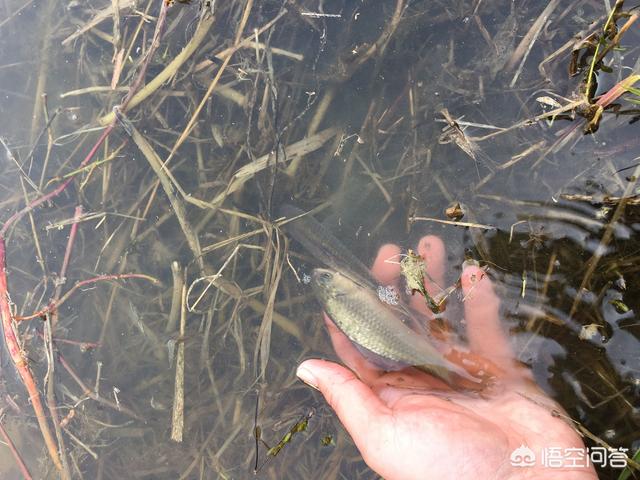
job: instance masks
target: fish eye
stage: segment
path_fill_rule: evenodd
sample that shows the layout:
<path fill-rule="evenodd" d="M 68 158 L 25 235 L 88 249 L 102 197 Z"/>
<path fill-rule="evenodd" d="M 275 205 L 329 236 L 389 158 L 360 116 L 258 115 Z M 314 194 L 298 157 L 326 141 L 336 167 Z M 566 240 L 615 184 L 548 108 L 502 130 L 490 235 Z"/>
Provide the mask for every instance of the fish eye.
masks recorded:
<path fill-rule="evenodd" d="M 321 272 L 318 276 L 318 282 L 323 285 L 324 285 L 328 284 L 331 280 L 332 278 L 332 274 L 328 272 Z"/>

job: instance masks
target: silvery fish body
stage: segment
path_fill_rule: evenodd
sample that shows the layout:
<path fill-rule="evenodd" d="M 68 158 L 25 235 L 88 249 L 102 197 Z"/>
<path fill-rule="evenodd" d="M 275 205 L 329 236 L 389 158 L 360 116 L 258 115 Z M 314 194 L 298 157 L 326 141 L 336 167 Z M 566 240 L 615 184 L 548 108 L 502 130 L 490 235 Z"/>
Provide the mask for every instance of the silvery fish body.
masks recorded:
<path fill-rule="evenodd" d="M 341 273 L 325 269 L 314 269 L 312 277 L 312 285 L 314 292 L 326 312 L 340 330 L 359 347 L 395 364 L 397 369 L 408 366 L 415 366 L 451 383 L 452 375 L 468 377 L 467 373 L 459 367 L 447 361 L 428 339 L 418 334 L 406 325 L 399 317 L 396 311 L 381 302 L 374 291 L 357 283 Z"/>

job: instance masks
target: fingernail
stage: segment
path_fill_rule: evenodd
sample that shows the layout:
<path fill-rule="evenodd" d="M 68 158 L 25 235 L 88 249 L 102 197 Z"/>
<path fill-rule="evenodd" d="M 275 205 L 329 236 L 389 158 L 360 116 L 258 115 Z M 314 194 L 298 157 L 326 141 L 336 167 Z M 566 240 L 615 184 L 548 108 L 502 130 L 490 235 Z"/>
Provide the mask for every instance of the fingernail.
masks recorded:
<path fill-rule="evenodd" d="M 463 262 L 462 266 L 463 270 L 470 267 L 480 267 L 480 266 L 479 262 L 474 259 L 467 259 Z"/>
<path fill-rule="evenodd" d="M 303 366 L 299 366 L 296 372 L 297 377 L 309 386 L 317 390 L 319 390 L 317 383 L 317 380 L 313 373 L 307 368 Z"/>

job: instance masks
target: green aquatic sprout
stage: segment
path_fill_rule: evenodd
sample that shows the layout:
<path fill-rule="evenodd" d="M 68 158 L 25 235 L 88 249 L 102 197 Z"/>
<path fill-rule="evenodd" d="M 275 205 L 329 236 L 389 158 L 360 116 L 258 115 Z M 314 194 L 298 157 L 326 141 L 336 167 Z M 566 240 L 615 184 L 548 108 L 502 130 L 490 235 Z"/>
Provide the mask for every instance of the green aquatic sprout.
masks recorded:
<path fill-rule="evenodd" d="M 313 410 L 306 414 L 295 424 L 293 426 L 274 447 L 269 448 L 266 455 L 274 457 L 284 448 L 286 444 L 290 443 L 294 435 L 307 430 L 308 424 L 309 419 L 313 416 Z"/>
<path fill-rule="evenodd" d="M 634 473 L 634 469 L 637 473 L 637 462 L 640 462 L 640 448 L 636 450 L 636 451 L 632 458 L 627 462 L 627 466 L 624 469 L 619 475 L 617 480 L 626 480 L 630 478 Z"/>
<path fill-rule="evenodd" d="M 315 414 L 315 410 L 312 409 L 300 418 L 287 432 L 275 446 L 271 447 L 262 439 L 262 430 L 260 426 L 256 425 L 254 428 L 254 434 L 256 441 L 256 464 L 254 468 L 254 474 L 261 470 L 266 463 L 272 458 L 278 455 L 285 446 L 292 441 L 294 435 L 307 430 L 309 419 Z M 258 467 L 258 453 L 257 448 L 259 443 L 262 443 L 267 449 L 267 458 Z M 256 410 L 256 422 L 257 424 L 257 408 Z"/>
<path fill-rule="evenodd" d="M 622 300 L 618 299 L 614 299 L 609 301 L 609 302 L 615 309 L 618 314 L 624 314 L 630 311 L 630 309 Z"/>
<path fill-rule="evenodd" d="M 321 445 L 325 447 L 328 446 L 334 446 L 336 443 L 332 435 L 325 435 L 321 440 Z"/>

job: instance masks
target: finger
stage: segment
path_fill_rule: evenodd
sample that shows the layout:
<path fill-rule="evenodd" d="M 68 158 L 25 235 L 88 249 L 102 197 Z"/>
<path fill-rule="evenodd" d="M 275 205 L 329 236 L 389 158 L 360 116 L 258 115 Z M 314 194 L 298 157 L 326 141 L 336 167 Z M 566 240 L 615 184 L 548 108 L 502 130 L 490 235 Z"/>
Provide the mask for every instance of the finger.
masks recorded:
<path fill-rule="evenodd" d="M 370 388 L 346 368 L 328 361 L 314 359 L 305 361 L 299 366 L 296 374 L 303 381 L 321 392 L 355 442 L 360 451 L 364 454 L 370 449 L 372 441 L 377 437 L 380 431 L 380 426 L 388 417 L 390 411 Z"/>
<path fill-rule="evenodd" d="M 468 336 L 471 350 L 488 358 L 502 366 L 513 363 L 514 355 L 507 338 L 500 324 L 499 313 L 500 301 L 495 293 L 492 282 L 481 268 L 475 266 L 469 266 L 464 268 L 461 279 L 464 296 L 464 305 Z"/>
<path fill-rule="evenodd" d="M 418 254 L 424 259 L 426 268 L 427 277 L 425 282 L 425 286 L 430 294 L 439 294 L 444 283 L 445 269 L 445 255 L 446 251 L 443 241 L 437 236 L 429 235 L 422 238 L 417 246 Z"/>
<path fill-rule="evenodd" d="M 369 362 L 358 350 L 353 343 L 335 324 L 325 313 L 324 316 L 326 326 L 335 351 L 338 356 L 345 365 L 356 373 L 361 380 L 369 385 L 382 375 L 382 371 Z"/>
<path fill-rule="evenodd" d="M 392 244 L 384 244 L 379 250 L 372 268 L 372 274 L 382 285 L 397 285 L 400 275 L 400 267 L 399 263 L 401 250 L 399 246 Z"/>
<path fill-rule="evenodd" d="M 439 237 L 429 235 L 422 238 L 418 243 L 417 252 L 424 260 L 426 272 L 424 284 L 426 289 L 430 296 L 434 297 L 441 293 L 444 284 L 445 268 L 445 245 Z M 414 294 L 411 299 L 411 306 L 416 310 L 432 318 L 433 315 L 422 295 Z"/>

